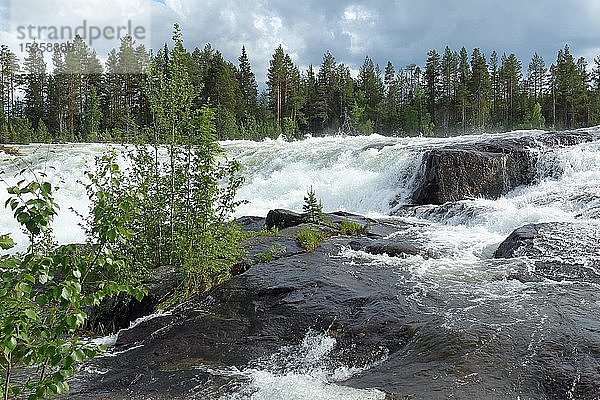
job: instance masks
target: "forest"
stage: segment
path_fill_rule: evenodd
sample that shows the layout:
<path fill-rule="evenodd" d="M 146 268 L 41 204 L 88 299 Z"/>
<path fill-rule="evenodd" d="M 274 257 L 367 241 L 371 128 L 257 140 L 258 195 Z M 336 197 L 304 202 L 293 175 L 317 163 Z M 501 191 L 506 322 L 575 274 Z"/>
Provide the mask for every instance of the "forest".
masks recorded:
<path fill-rule="evenodd" d="M 284 136 L 291 141 L 307 135 L 364 134 L 446 136 L 459 134 L 536 128 L 569 129 L 600 124 L 600 55 L 589 65 L 584 57 L 575 60 L 567 44 L 558 51 L 556 60 L 549 66 L 537 52 L 526 65 L 513 54 L 493 53 L 487 57 L 477 47 L 470 53 L 463 47 L 458 52 L 447 47 L 441 53 L 433 49 L 427 53 L 425 64 L 397 67 L 388 61 L 383 68 L 367 55 L 355 78 L 349 66 L 337 61 L 333 54 L 325 52 L 320 65 L 301 69 L 281 45 L 275 49 L 269 62 L 265 90 L 260 90 L 245 48 L 234 62 L 225 59 L 220 51 L 207 44 L 201 49 L 186 50 L 185 64 L 196 94 L 194 108 L 211 107 L 215 110 L 218 139 L 240 139 L 259 140 Z M 0 50 L 0 143 L 59 142 L 145 142 L 152 131 L 152 114 L 143 89 L 148 84 L 147 71 L 152 61 L 168 76 L 169 50 L 167 44 L 155 54 L 129 37 L 122 38 L 119 48 L 109 52 L 105 66 L 82 38 L 76 37 L 70 46 L 54 49 L 51 67 L 45 62 L 42 49 L 30 45 L 23 62 L 4 44 Z"/>

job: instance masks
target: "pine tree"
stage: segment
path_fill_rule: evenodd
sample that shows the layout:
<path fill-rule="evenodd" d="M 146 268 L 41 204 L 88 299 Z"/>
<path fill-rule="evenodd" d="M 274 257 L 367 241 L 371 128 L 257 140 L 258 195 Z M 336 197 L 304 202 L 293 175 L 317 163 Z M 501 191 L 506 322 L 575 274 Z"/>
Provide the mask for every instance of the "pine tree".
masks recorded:
<path fill-rule="evenodd" d="M 594 65 L 592 77 L 592 93 L 593 97 L 592 114 L 592 125 L 600 124 L 600 56 L 594 57 Z"/>
<path fill-rule="evenodd" d="M 471 79 L 471 70 L 466 49 L 462 46 L 459 57 L 459 68 L 458 83 L 457 98 L 460 109 L 460 118 L 462 130 L 462 134 L 467 132 L 469 111 L 469 86 Z"/>
<path fill-rule="evenodd" d="M 95 142 L 99 140 L 100 128 L 102 115 L 100 105 L 100 101 L 95 87 L 92 87 L 91 92 L 87 99 L 86 111 L 85 113 L 83 139 L 89 142 Z"/>
<path fill-rule="evenodd" d="M 47 83 L 46 64 L 44 59 L 43 53 L 36 44 L 30 47 L 24 62 L 25 82 L 25 115 L 30 121 L 34 121 L 34 129 L 37 129 L 38 122 L 46 118 L 46 114 L 47 90 L 48 90 Z"/>
<path fill-rule="evenodd" d="M 241 95 L 241 106 L 240 114 L 246 116 L 255 116 L 257 111 L 258 101 L 258 86 L 247 55 L 245 47 L 242 47 L 242 51 L 240 57 L 238 58 L 239 64 L 238 75 L 238 79 Z"/>
<path fill-rule="evenodd" d="M 499 75 L 502 87 L 502 101 L 504 113 L 504 126 L 511 129 L 517 121 L 517 99 L 519 92 L 519 84 L 522 78 L 521 63 L 513 53 L 507 56 L 504 54 L 501 59 L 501 65 Z"/>
<path fill-rule="evenodd" d="M 321 201 L 317 199 L 314 191 L 311 185 L 307 192 L 307 196 L 304 197 L 304 201 L 303 210 L 305 217 L 308 221 L 313 223 L 317 223 L 322 220 L 322 206 Z"/>
<path fill-rule="evenodd" d="M 500 124 L 502 120 L 501 114 L 499 110 L 500 96 L 501 89 L 499 73 L 499 63 L 497 51 L 493 51 L 490 57 L 489 66 L 489 70 L 491 89 L 491 110 L 490 108 L 491 123 L 496 126 Z"/>
<path fill-rule="evenodd" d="M 479 131 L 483 131 L 485 129 L 489 113 L 489 100 L 491 89 L 491 82 L 485 56 L 484 56 L 477 47 L 473 51 L 471 59 L 471 76 L 470 91 L 472 99 L 472 107 L 474 114 L 474 125 Z"/>
<path fill-rule="evenodd" d="M 117 100 L 118 108 L 117 107 L 116 121 L 117 127 L 123 130 L 127 138 L 131 138 L 138 132 L 138 126 L 136 118 L 139 114 L 140 106 L 140 98 L 142 97 L 143 83 L 143 73 L 142 64 L 144 61 L 139 59 L 140 54 L 136 49 L 135 42 L 131 36 L 127 35 L 122 38 L 118 52 L 116 54 L 117 61 L 116 66 L 116 83 L 119 88 Z"/>
<path fill-rule="evenodd" d="M 279 126 L 284 116 L 284 111 L 286 107 L 287 97 L 287 92 L 289 80 L 288 72 L 285 63 L 286 54 L 281 44 L 275 49 L 275 51 L 270 62 L 270 66 L 267 73 L 267 82 L 269 97 L 269 105 L 275 117 L 275 121 Z"/>
<path fill-rule="evenodd" d="M 453 109 L 456 103 L 456 96 L 458 81 L 458 55 L 447 46 L 442 57 L 440 68 L 441 68 L 441 101 L 442 105 L 441 112 L 441 129 L 447 132 L 451 124 L 455 122 Z"/>
<path fill-rule="evenodd" d="M 425 93 L 427 97 L 427 109 L 433 121 L 437 121 L 437 108 L 438 100 L 440 96 L 439 92 L 440 86 L 440 70 L 441 72 L 440 55 L 433 49 L 428 52 L 425 71 L 425 81 L 426 79 Z"/>
<path fill-rule="evenodd" d="M 15 116 L 15 96 L 18 84 L 18 80 L 20 71 L 19 61 L 17 56 L 6 45 L 2 45 L 0 49 L 0 84 L 1 90 L 0 103 L 2 103 L 2 110 L 10 130 L 11 119 Z"/>
<path fill-rule="evenodd" d="M 537 101 L 541 100 L 543 96 L 544 91 L 545 87 L 545 79 L 547 71 L 543 57 L 542 57 L 536 52 L 533 56 L 528 68 L 528 80 L 530 84 L 530 95 Z"/>

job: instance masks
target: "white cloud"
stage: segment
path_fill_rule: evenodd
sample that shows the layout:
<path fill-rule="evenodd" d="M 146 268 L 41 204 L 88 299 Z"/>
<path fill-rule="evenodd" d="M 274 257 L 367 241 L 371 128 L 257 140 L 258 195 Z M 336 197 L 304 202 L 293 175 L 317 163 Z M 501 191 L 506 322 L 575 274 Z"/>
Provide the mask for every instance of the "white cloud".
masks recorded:
<path fill-rule="evenodd" d="M 1 33 L 0 39 L 22 58 L 26 55 L 24 51 L 26 45 L 33 42 L 50 44 L 67 42 L 72 40 L 75 34 L 79 34 L 103 58 L 111 48 L 119 47 L 119 38 L 128 33 L 132 34 L 138 43 L 142 43 L 149 47 L 151 43 L 152 25 L 152 0 L 89 0 L 84 2 L 76 0 L 47 0 L 42 2 L 35 0 L 12 0 L 10 8 L 10 29 Z M 50 64 L 51 53 L 49 50 L 46 55 L 47 63 Z"/>
<path fill-rule="evenodd" d="M 423 64 L 428 50 L 434 47 L 440 51 L 447 45 L 454 49 L 479 47 L 488 55 L 492 50 L 516 52 L 525 65 L 534 51 L 542 54 L 549 64 L 556 57 L 556 51 L 566 43 L 570 43 L 574 54 L 585 55 L 590 63 L 597 54 L 600 34 L 600 0 L 549 0 L 543 4 L 513 0 L 498 2 L 471 0 L 452 2 L 445 0 L 402 0 L 379 2 L 364 0 L 307 0 L 296 2 L 273 0 L 239 1 L 233 0 L 13 0 L 10 21 L 14 26 L 49 24 L 79 26 L 83 20 L 99 26 L 118 25 L 131 20 L 137 25 L 144 25 L 147 31 L 146 46 L 157 49 L 170 40 L 173 24 L 177 22 L 181 24 L 186 46 L 191 50 L 209 42 L 235 64 L 243 45 L 246 49 L 258 81 L 264 81 L 270 58 L 277 45 L 282 44 L 297 63 L 319 65 L 325 51 L 331 51 L 338 62 L 344 62 L 354 69 L 358 68 L 367 54 L 382 66 L 390 59 L 398 68 L 411 63 Z M 19 45 L 24 42 L 17 39 L 15 29 L 0 32 L 0 41 L 20 53 Z M 119 44 L 117 40 L 101 40 L 94 45 L 101 57 Z"/>
<path fill-rule="evenodd" d="M 370 47 L 373 31 L 376 26 L 376 13 L 364 6 L 356 5 L 350 5 L 343 10 L 340 24 L 341 28 L 341 32 L 350 38 L 350 42 L 349 51 L 353 54 L 357 55 L 366 53 Z"/>

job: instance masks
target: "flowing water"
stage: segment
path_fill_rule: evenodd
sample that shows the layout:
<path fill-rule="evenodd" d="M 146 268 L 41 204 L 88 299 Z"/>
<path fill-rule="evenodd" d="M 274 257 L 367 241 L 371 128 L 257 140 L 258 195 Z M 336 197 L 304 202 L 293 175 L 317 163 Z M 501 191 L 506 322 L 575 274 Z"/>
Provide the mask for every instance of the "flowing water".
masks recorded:
<path fill-rule="evenodd" d="M 600 141 L 563 148 L 537 148 L 530 151 L 539 152 L 538 179 L 534 185 L 518 188 L 497 200 L 474 199 L 441 206 L 401 207 L 409 203 L 415 181 L 419 179 L 423 152 L 432 147 L 486 140 L 489 136 L 468 136 L 446 139 L 371 137 L 342 137 L 314 138 L 292 143 L 279 140 L 261 142 L 233 141 L 221 143 L 229 155 L 241 161 L 246 182 L 237 194 L 248 201 L 236 214 L 264 216 L 272 208 L 300 210 L 308 187 L 312 186 L 327 211 L 343 210 L 376 218 L 388 218 L 411 223 L 411 228 L 400 233 L 426 248 L 426 254 L 399 259 L 345 249 L 333 255 L 345 263 L 376 265 L 387 270 L 400 297 L 406 298 L 417 313 L 441 319 L 443 331 L 429 332 L 425 329 L 402 353 L 384 356 L 365 366 L 345 366 L 329 362 L 336 340 L 322 333 L 308 332 L 304 341 L 269 358 L 258 360 L 245 370 L 212 371 L 234 377 L 240 383 L 224 399 L 384 399 L 384 393 L 376 389 L 386 383 L 415 398 L 533 398 L 593 398 L 594 389 L 579 390 L 580 382 L 598 379 L 596 396 L 600 396 L 600 287 L 594 282 L 540 280 L 528 281 L 511 278 L 536 268 L 527 257 L 504 260 L 491 259 L 495 249 L 513 230 L 526 224 L 545 222 L 579 222 L 590 227 L 590 241 L 599 239 L 600 195 Z M 24 157 L 1 155 L 0 166 L 8 183 L 21 168 L 23 158 L 38 170 L 45 169 L 51 181 L 60 186 L 57 196 L 62 212 L 54 227 L 59 242 L 81 242 L 84 232 L 76 225 L 86 212 L 85 190 L 77 182 L 105 147 L 101 145 L 38 146 L 18 146 Z M 565 256 L 584 253 L 582 262 L 590 268 L 600 269 L 598 242 L 564 250 Z M 0 211 L 0 233 L 17 231 L 8 211 Z M 452 371 L 430 363 L 427 354 L 446 355 Z M 353 377 L 366 389 L 354 389 L 339 384 Z M 538 132 L 512 132 L 492 137 L 513 137 L 542 134 Z M 563 394 L 556 397 L 545 395 L 553 390 Z M 394 375 L 376 372 L 395 369 Z M 0 202 L 8 197 L 2 190 Z"/>

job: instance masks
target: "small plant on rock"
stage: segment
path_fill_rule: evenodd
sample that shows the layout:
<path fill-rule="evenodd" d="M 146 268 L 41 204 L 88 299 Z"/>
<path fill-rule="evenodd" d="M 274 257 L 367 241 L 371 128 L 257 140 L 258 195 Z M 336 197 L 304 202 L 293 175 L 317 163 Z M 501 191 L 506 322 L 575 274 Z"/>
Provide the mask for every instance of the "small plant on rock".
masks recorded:
<path fill-rule="evenodd" d="M 305 229 L 301 230 L 297 233 L 297 240 L 300 246 L 307 251 L 310 252 L 314 251 L 325 239 L 325 235 L 317 230 L 313 228 L 309 229 Z"/>
<path fill-rule="evenodd" d="M 267 263 L 279 258 L 285 254 L 287 250 L 286 247 L 278 243 L 277 243 L 266 250 L 262 252 L 257 253 L 255 256 L 256 260 L 260 263 Z"/>
<path fill-rule="evenodd" d="M 340 227 L 340 235 L 354 236 L 364 234 L 366 231 L 366 227 L 357 223 L 350 221 L 345 220 L 341 222 Z"/>
<path fill-rule="evenodd" d="M 322 211 L 322 206 L 321 201 L 317 199 L 314 191 L 311 185 L 304 199 L 305 203 L 303 206 L 303 212 L 305 213 L 305 217 L 308 222 L 316 223 L 320 222 L 323 218 Z"/>

